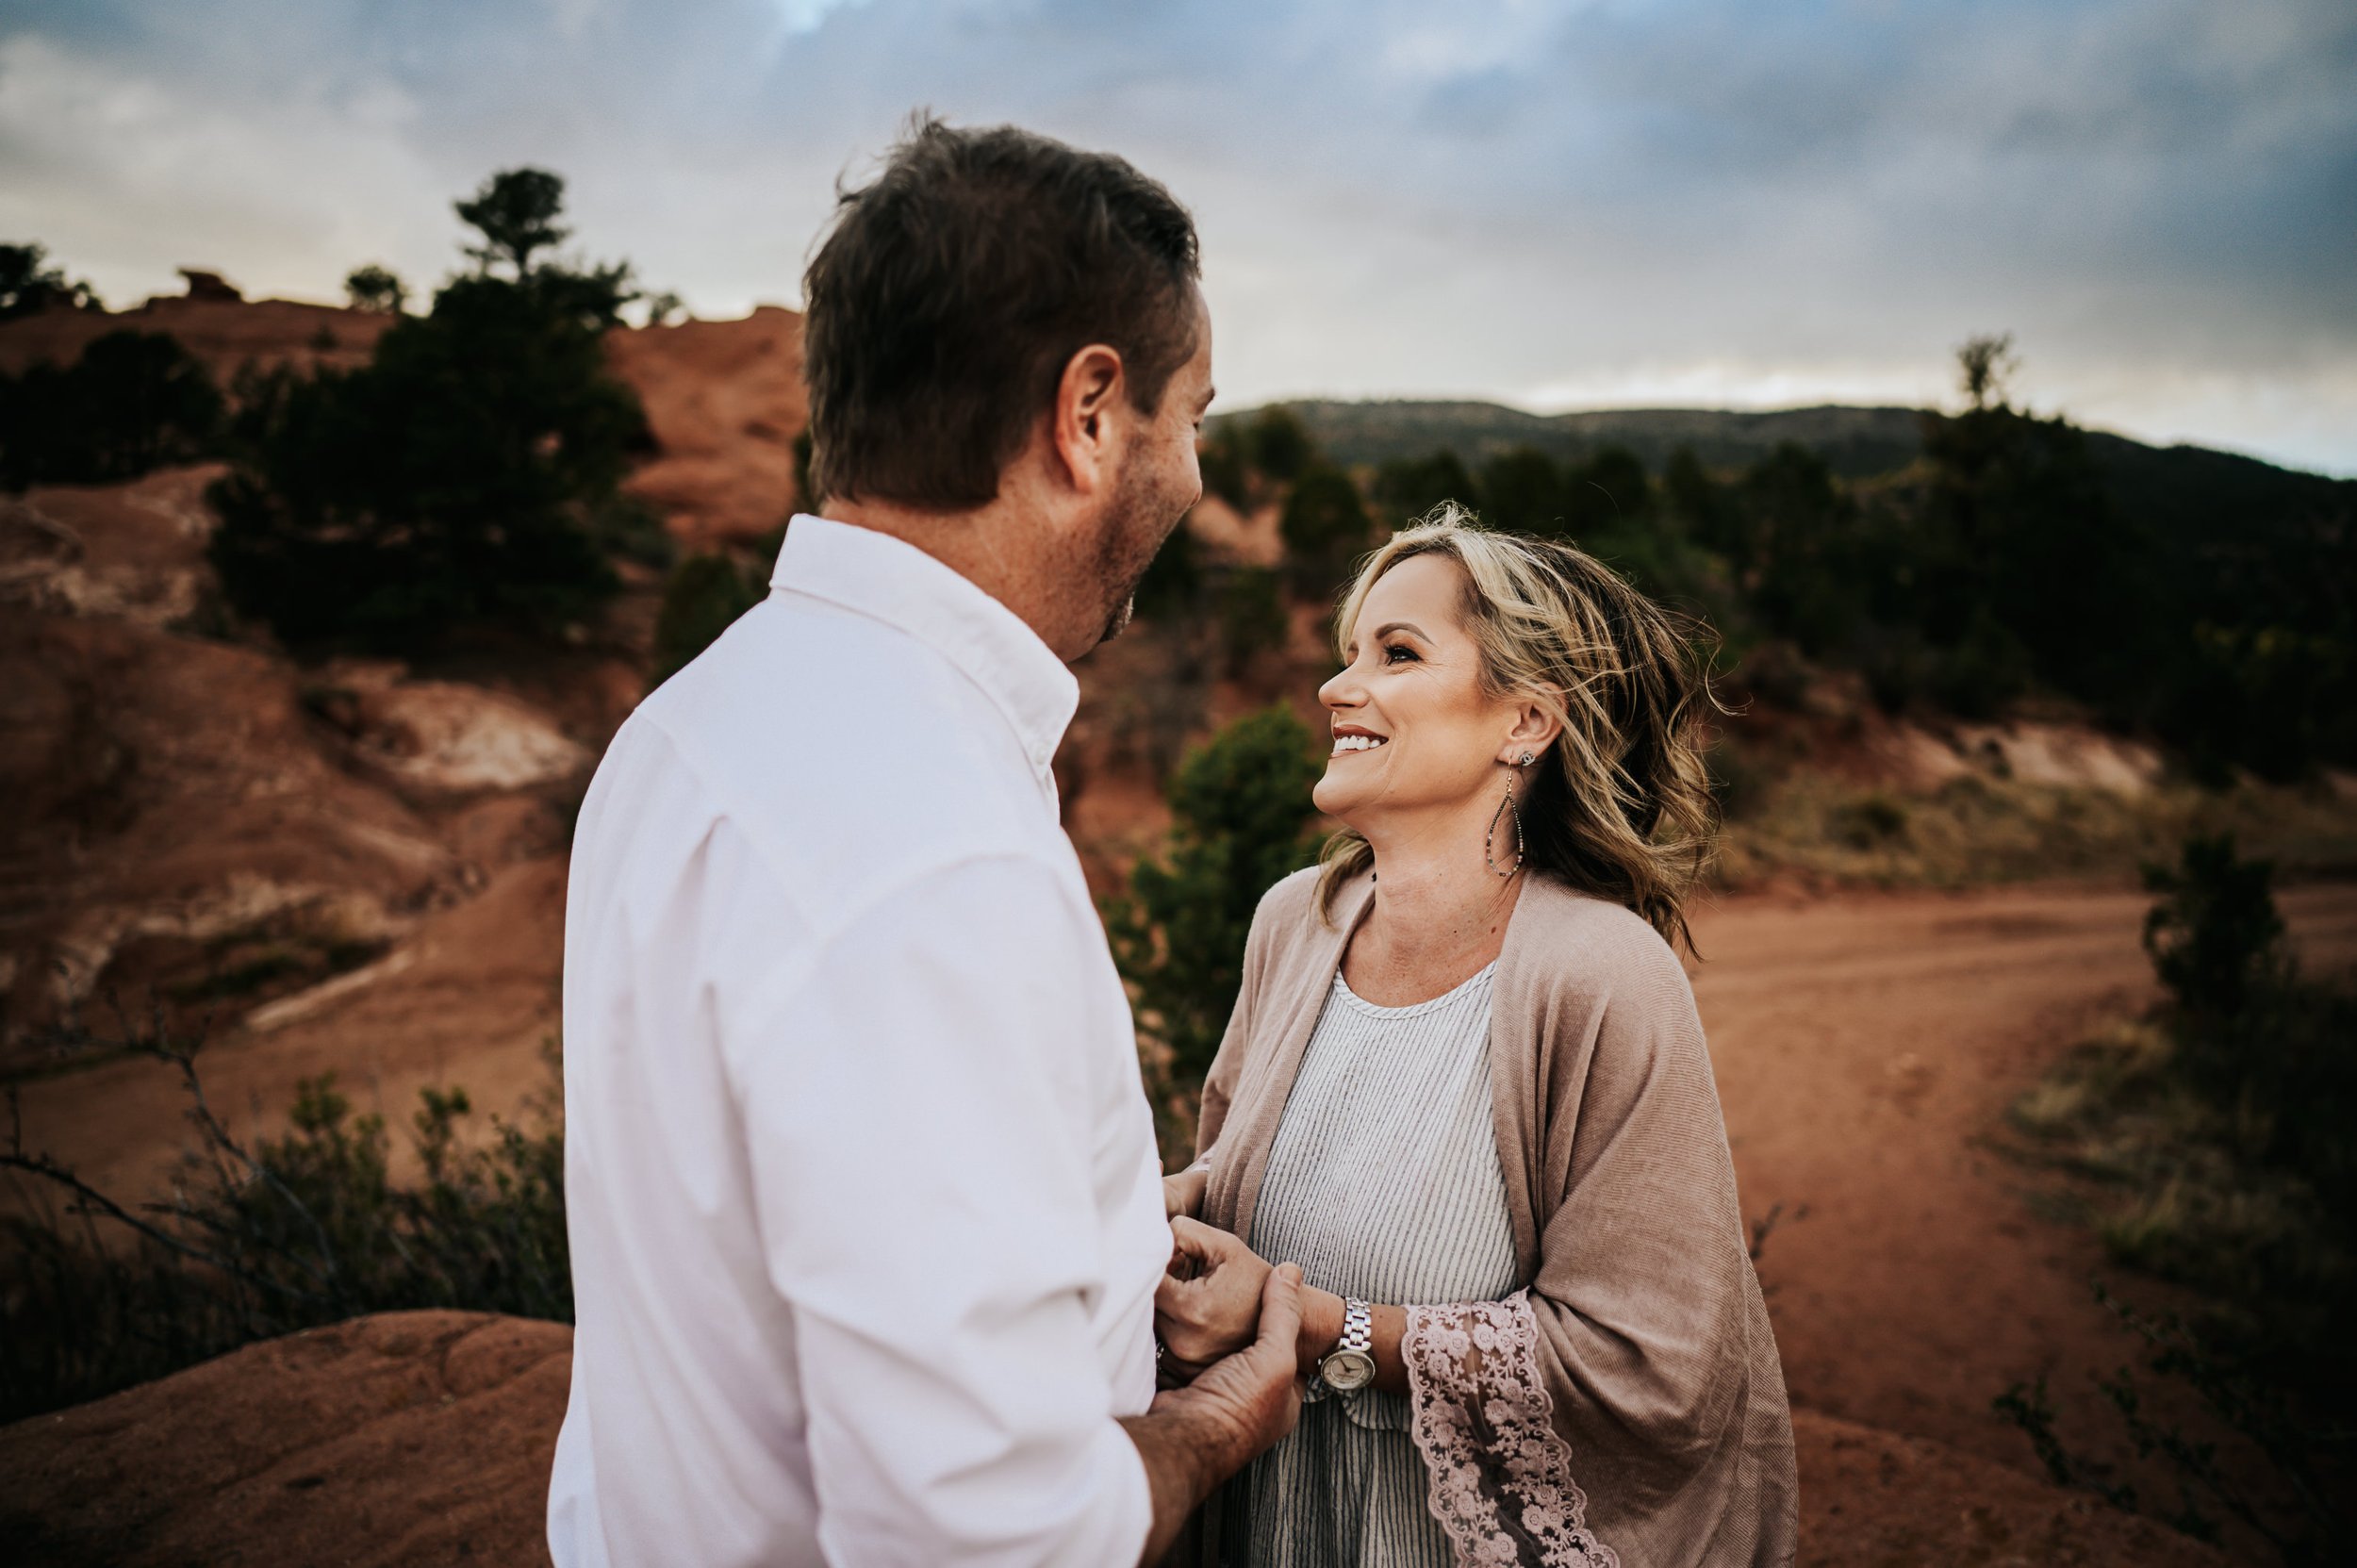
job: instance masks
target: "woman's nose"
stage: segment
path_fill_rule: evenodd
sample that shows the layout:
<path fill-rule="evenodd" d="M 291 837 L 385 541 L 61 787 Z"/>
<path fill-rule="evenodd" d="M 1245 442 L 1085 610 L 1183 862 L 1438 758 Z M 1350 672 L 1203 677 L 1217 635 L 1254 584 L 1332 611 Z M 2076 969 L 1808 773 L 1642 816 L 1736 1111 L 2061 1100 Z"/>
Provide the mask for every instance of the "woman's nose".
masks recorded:
<path fill-rule="evenodd" d="M 1355 666 L 1346 666 L 1322 685 L 1317 693 L 1319 701 L 1329 708 L 1338 708 L 1357 705 L 1361 699 L 1354 674 Z"/>

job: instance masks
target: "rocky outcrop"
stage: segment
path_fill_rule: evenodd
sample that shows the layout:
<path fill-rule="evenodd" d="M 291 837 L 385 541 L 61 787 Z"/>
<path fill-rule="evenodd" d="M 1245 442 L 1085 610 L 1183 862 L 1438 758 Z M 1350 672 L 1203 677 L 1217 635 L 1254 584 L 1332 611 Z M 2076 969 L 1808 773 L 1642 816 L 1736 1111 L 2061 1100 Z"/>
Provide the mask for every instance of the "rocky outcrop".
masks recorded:
<path fill-rule="evenodd" d="M 242 945 L 271 945 L 288 966 L 296 950 L 353 950 L 393 939 L 421 912 L 463 892 L 473 877 L 416 808 L 340 764 L 305 707 L 300 674 L 260 650 L 178 635 L 125 618 L 11 611 L 0 619 L 1 780 L 12 803 L 0 829 L 0 950 L 15 958 L 5 1015 L 17 1029 L 37 1029 L 111 987 L 136 999 L 145 987 L 218 989 L 209 973 L 258 961 Z"/>
<path fill-rule="evenodd" d="M 419 678 L 396 661 L 338 660 L 306 668 L 255 639 L 235 640 L 205 551 L 215 521 L 204 493 L 221 467 L 198 464 L 118 485 L 41 487 L 0 500 L 0 1072 L 41 1064 L 61 1020 L 114 995 L 143 1013 L 152 998 L 184 1029 L 204 1017 L 217 1032 L 248 1009 L 372 961 L 434 913 L 478 893 L 503 867 L 561 849 L 563 822 L 602 743 L 642 688 L 637 663 L 612 652 L 511 658 L 478 681 Z"/>
<path fill-rule="evenodd" d="M 243 302 L 243 292 L 219 273 L 211 271 L 183 267 L 176 270 L 186 284 L 186 297 L 191 300 L 235 303 Z"/>
<path fill-rule="evenodd" d="M 255 1345 L 91 1405 L 0 1429 L 0 1534 L 11 1561 L 60 1568 L 175 1568 L 188 1564 L 347 1564 L 354 1568 L 546 1563 L 541 1508 L 568 1384 L 571 1332 L 566 1326 L 453 1312 L 384 1314 Z"/>

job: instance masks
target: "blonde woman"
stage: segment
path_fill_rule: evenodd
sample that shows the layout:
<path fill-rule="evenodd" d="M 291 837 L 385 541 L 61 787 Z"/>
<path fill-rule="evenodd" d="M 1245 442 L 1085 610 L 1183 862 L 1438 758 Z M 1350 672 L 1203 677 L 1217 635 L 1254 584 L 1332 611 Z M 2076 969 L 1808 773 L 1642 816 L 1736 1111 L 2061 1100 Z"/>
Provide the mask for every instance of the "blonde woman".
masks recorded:
<path fill-rule="evenodd" d="M 1311 1393 L 1296 1430 L 1216 1496 L 1204 1514 L 1204 1560 L 1293 1568 L 1442 1568 L 1448 1564 L 1772 1564 L 1795 1552 L 1794 1454 L 1781 1369 L 1746 1245 L 1722 1114 L 1689 987 L 1673 949 L 1714 827 L 1699 733 L 1712 703 L 1705 673 L 1673 619 L 1599 563 L 1570 546 L 1482 530 L 1454 507 L 1395 536 L 1362 566 L 1337 619 L 1343 669 L 1321 688 L 1334 740 L 1316 804 L 1344 824 L 1323 861 L 1268 892 L 1252 925 L 1239 1001 L 1203 1094 L 1196 1165 L 1168 1184 L 1180 1255 L 1158 1299 L 1158 1330 L 1180 1371 L 1249 1341 L 1268 1267 L 1294 1262 L 1304 1273 L 1298 1361 Z"/>

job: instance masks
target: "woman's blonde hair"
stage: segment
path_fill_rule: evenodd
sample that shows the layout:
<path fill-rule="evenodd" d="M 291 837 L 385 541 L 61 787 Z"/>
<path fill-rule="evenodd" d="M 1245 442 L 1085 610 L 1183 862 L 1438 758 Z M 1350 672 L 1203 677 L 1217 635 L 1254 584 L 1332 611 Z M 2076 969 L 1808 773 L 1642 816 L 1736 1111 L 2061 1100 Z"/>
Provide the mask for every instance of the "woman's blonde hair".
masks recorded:
<path fill-rule="evenodd" d="M 1533 701 L 1562 721 L 1562 734 L 1525 770 L 1518 794 L 1528 864 L 1638 913 L 1669 941 L 1691 943 L 1683 909 L 1713 850 L 1719 819 L 1706 763 L 1708 719 L 1724 710 L 1710 687 L 1707 631 L 1655 603 L 1597 559 L 1565 543 L 1485 529 L 1452 502 L 1393 537 L 1364 560 L 1343 600 L 1336 622 L 1336 648 L 1346 661 L 1358 617 L 1372 586 L 1399 563 L 1423 554 L 1444 556 L 1460 567 L 1464 586 L 1460 619 L 1479 648 L 1484 695 Z M 1318 907 L 1328 917 L 1340 885 L 1373 864 L 1372 847 L 1347 828 L 1330 838 L 1322 855 Z"/>

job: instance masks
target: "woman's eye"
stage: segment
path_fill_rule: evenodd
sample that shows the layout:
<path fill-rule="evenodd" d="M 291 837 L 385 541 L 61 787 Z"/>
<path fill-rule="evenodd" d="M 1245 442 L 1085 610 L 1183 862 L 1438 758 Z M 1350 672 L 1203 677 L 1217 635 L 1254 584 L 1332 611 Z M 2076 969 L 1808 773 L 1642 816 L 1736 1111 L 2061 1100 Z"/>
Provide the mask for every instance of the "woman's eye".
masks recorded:
<path fill-rule="evenodd" d="M 1384 652 L 1384 661 L 1387 665 L 1414 660 L 1417 656 L 1414 652 L 1404 645 L 1386 645 Z"/>

